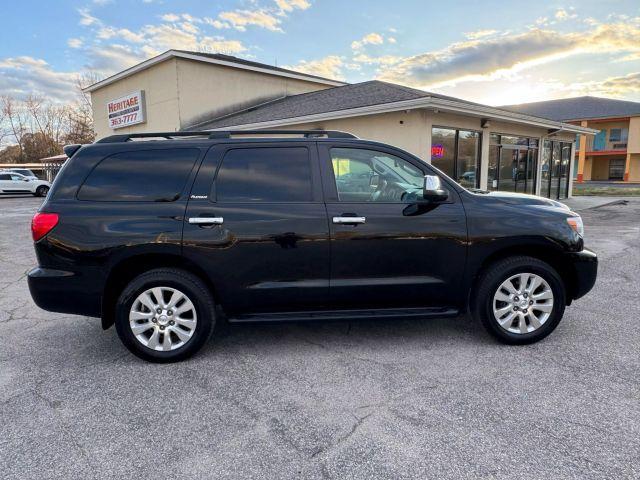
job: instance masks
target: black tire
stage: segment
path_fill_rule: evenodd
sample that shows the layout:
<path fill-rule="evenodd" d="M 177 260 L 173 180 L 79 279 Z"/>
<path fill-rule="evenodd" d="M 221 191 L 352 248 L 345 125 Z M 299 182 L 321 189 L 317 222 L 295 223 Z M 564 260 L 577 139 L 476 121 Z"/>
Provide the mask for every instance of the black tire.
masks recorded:
<path fill-rule="evenodd" d="M 42 185 L 36 189 L 35 196 L 41 197 L 45 197 L 47 194 L 49 190 L 49 187 L 44 185 Z"/>
<path fill-rule="evenodd" d="M 180 361 L 188 358 L 195 354 L 209 340 L 215 325 L 215 306 L 211 293 L 205 284 L 196 276 L 186 271 L 175 268 L 161 268 L 148 271 L 135 278 L 125 287 L 117 301 L 115 312 L 115 324 L 118 335 L 125 346 L 135 355 L 150 362 L 165 363 Z M 192 337 L 183 345 L 174 350 L 162 351 L 153 350 L 137 340 L 129 324 L 129 313 L 135 299 L 143 292 L 150 288 L 159 286 L 174 288 L 185 294 L 190 299 L 194 306 L 197 314 L 197 322 Z"/>
<path fill-rule="evenodd" d="M 566 302 L 566 291 L 564 283 L 554 268 L 547 263 L 533 257 L 521 256 L 513 256 L 498 261 L 488 267 L 483 273 L 476 284 L 476 291 L 472 308 L 472 313 L 475 319 L 480 321 L 488 332 L 501 342 L 508 344 L 528 344 L 536 342 L 546 337 L 557 327 L 564 313 Z M 553 308 L 546 322 L 534 331 L 527 333 L 512 333 L 501 326 L 493 314 L 493 303 L 494 295 L 502 282 L 519 273 L 533 273 L 543 278 L 549 285 L 553 294 Z"/>

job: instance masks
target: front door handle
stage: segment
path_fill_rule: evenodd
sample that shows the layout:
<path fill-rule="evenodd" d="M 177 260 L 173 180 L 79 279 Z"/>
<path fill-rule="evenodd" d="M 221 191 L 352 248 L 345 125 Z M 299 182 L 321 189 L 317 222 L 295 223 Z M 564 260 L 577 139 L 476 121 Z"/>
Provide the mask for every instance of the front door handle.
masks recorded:
<path fill-rule="evenodd" d="M 192 217 L 188 219 L 189 224 L 203 225 L 201 226 L 212 225 L 219 225 L 223 224 L 223 217 Z"/>
<path fill-rule="evenodd" d="M 366 221 L 366 217 L 360 216 L 335 216 L 337 217 L 333 217 L 333 223 L 336 224 L 364 224 Z"/>

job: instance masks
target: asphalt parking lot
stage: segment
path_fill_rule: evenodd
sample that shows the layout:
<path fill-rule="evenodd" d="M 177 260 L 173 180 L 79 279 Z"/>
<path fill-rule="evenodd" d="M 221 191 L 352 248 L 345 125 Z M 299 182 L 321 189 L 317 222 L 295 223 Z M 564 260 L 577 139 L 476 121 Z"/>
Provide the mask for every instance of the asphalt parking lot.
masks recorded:
<path fill-rule="evenodd" d="M 148 364 L 127 353 L 113 329 L 103 332 L 97 319 L 49 313 L 36 308 L 29 295 L 25 274 L 36 263 L 28 224 L 41 199 L 0 197 L 0 478 L 243 478 L 275 479 L 308 478 L 364 479 L 443 478 L 640 478 L 640 197 L 627 203 L 583 211 L 588 245 L 599 253 L 601 264 L 597 286 L 588 296 L 568 307 L 563 321 L 552 335 L 538 344 L 515 348 L 495 343 L 478 325 L 467 319 L 394 321 L 233 327 L 190 361 L 171 365 Z"/>

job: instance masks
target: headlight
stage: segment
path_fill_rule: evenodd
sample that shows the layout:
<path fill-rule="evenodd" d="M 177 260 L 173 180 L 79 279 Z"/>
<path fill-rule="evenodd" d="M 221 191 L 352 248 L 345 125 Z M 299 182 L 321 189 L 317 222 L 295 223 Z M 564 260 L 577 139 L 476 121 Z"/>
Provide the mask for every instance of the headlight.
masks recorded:
<path fill-rule="evenodd" d="M 572 229 L 582 237 L 583 235 L 584 237 L 584 227 L 582 219 L 578 214 L 578 216 L 570 217 L 566 218 L 567 222 Z"/>

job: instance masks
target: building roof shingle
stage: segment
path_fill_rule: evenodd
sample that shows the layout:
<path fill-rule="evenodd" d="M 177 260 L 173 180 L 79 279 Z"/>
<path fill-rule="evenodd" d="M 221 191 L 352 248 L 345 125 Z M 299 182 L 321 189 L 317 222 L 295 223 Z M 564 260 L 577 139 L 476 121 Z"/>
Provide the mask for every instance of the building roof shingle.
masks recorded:
<path fill-rule="evenodd" d="M 612 118 L 634 116 L 640 115 L 640 102 L 636 102 L 619 100 L 588 96 L 580 97 L 503 106 L 499 107 L 503 109 L 526 114 L 548 118 L 554 120 L 563 121 L 603 118 Z"/>
<path fill-rule="evenodd" d="M 284 97 L 246 110 L 206 121 L 193 126 L 188 129 L 212 129 L 265 122 L 345 110 L 430 97 L 453 100 L 471 105 L 481 105 L 474 103 L 382 81 L 373 80 L 360 83 L 346 85 L 307 93 Z"/>

